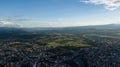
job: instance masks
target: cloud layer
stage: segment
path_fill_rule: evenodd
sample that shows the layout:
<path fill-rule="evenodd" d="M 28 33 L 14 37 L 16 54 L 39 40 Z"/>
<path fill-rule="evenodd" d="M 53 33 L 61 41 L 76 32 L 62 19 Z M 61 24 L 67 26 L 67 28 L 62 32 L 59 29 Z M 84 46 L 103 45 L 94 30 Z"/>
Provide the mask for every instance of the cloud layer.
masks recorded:
<path fill-rule="evenodd" d="M 104 5 L 105 8 L 109 10 L 114 10 L 118 8 L 120 8 L 120 0 L 82 0 L 82 2 L 87 3 L 89 3 L 97 5 Z"/>
<path fill-rule="evenodd" d="M 2 19 L 0 19 L 0 27 L 21 27 L 21 25 L 12 23 L 13 22 L 6 21 Z"/>

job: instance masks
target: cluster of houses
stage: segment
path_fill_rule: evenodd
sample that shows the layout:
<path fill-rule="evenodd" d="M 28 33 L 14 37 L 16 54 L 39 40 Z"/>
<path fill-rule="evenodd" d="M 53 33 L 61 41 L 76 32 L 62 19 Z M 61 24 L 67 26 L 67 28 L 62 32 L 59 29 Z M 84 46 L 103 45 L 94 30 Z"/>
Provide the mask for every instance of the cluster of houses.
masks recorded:
<path fill-rule="evenodd" d="M 78 55 L 79 55 L 78 53 L 73 50 L 67 51 L 65 50 L 61 52 L 61 51 L 54 50 L 54 51 L 51 49 L 56 49 L 56 47 L 39 46 L 36 45 L 31 48 L 19 48 L 21 49 L 13 47 L 12 47 L 8 45 L 4 44 L 4 45 L 0 47 L 0 67 L 78 67 L 80 66 L 84 67 L 84 64 Z"/>
<path fill-rule="evenodd" d="M 111 45 L 113 46 L 109 45 L 104 46 L 94 47 L 84 49 L 85 51 L 84 57 L 86 60 L 87 65 L 90 67 L 120 67 L 120 45 L 115 46 Z"/>
<path fill-rule="evenodd" d="M 87 37 L 87 39 L 93 43 L 95 44 L 93 45 L 97 45 L 95 47 L 85 48 L 83 48 L 84 52 L 85 52 L 84 55 L 84 59 L 86 59 L 86 62 L 89 67 L 120 67 L 120 39 L 119 38 L 111 37 L 99 37 L 93 36 L 95 37 Z"/>

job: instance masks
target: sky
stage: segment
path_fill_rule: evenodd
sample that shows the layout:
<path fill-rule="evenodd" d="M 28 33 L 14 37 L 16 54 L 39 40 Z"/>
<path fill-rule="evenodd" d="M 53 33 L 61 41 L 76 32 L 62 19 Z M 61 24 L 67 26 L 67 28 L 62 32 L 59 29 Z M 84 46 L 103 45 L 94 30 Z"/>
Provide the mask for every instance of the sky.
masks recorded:
<path fill-rule="evenodd" d="M 80 26 L 91 25 L 108 24 L 119 23 L 120 25 L 120 0 L 0 0 L 0 27 L 58 27 L 75 26 Z"/>

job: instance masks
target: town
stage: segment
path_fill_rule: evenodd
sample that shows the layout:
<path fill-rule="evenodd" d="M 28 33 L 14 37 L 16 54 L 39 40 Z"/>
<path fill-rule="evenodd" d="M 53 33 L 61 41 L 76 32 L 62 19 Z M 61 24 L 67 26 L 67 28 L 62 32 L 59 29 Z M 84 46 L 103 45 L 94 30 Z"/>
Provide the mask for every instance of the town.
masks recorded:
<path fill-rule="evenodd" d="M 13 36 L 15 37 L 12 41 L 11 37 L 9 37 L 6 39 L 1 39 L 0 46 L 0 67 L 119 67 L 120 65 L 120 60 L 119 62 L 120 54 L 120 47 L 119 31 L 109 30 L 104 32 L 100 30 L 89 29 L 85 31 L 80 30 L 82 31 L 73 30 L 75 31 L 68 30 L 64 31 L 59 30 L 61 31 L 52 30 L 50 31 L 34 31 L 27 33 L 22 31 L 22 35 L 20 39 L 18 39 L 21 34 L 21 33 L 17 34 L 19 36 Z M 28 37 L 27 35 L 32 38 L 27 39 L 26 40 L 24 36 L 25 34 L 27 38 Z M 108 31 L 113 31 L 108 36 Z M 4 33 L 2 36 L 4 37 Z M 15 34 L 15 33 L 16 32 L 12 33 Z M 36 37 L 33 37 L 34 36 Z"/>

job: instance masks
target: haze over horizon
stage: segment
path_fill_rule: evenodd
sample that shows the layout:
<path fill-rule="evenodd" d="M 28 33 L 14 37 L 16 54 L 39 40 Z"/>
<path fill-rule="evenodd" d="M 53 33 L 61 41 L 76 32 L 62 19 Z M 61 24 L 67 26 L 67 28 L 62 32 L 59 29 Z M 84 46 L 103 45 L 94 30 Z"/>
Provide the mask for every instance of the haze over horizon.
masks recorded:
<path fill-rule="evenodd" d="M 118 0 L 83 0 L 1 0 L 0 3 L 0 27 L 58 27 L 75 26 L 80 26 L 93 25 L 110 24 L 116 23 L 120 24 L 120 1 Z"/>

